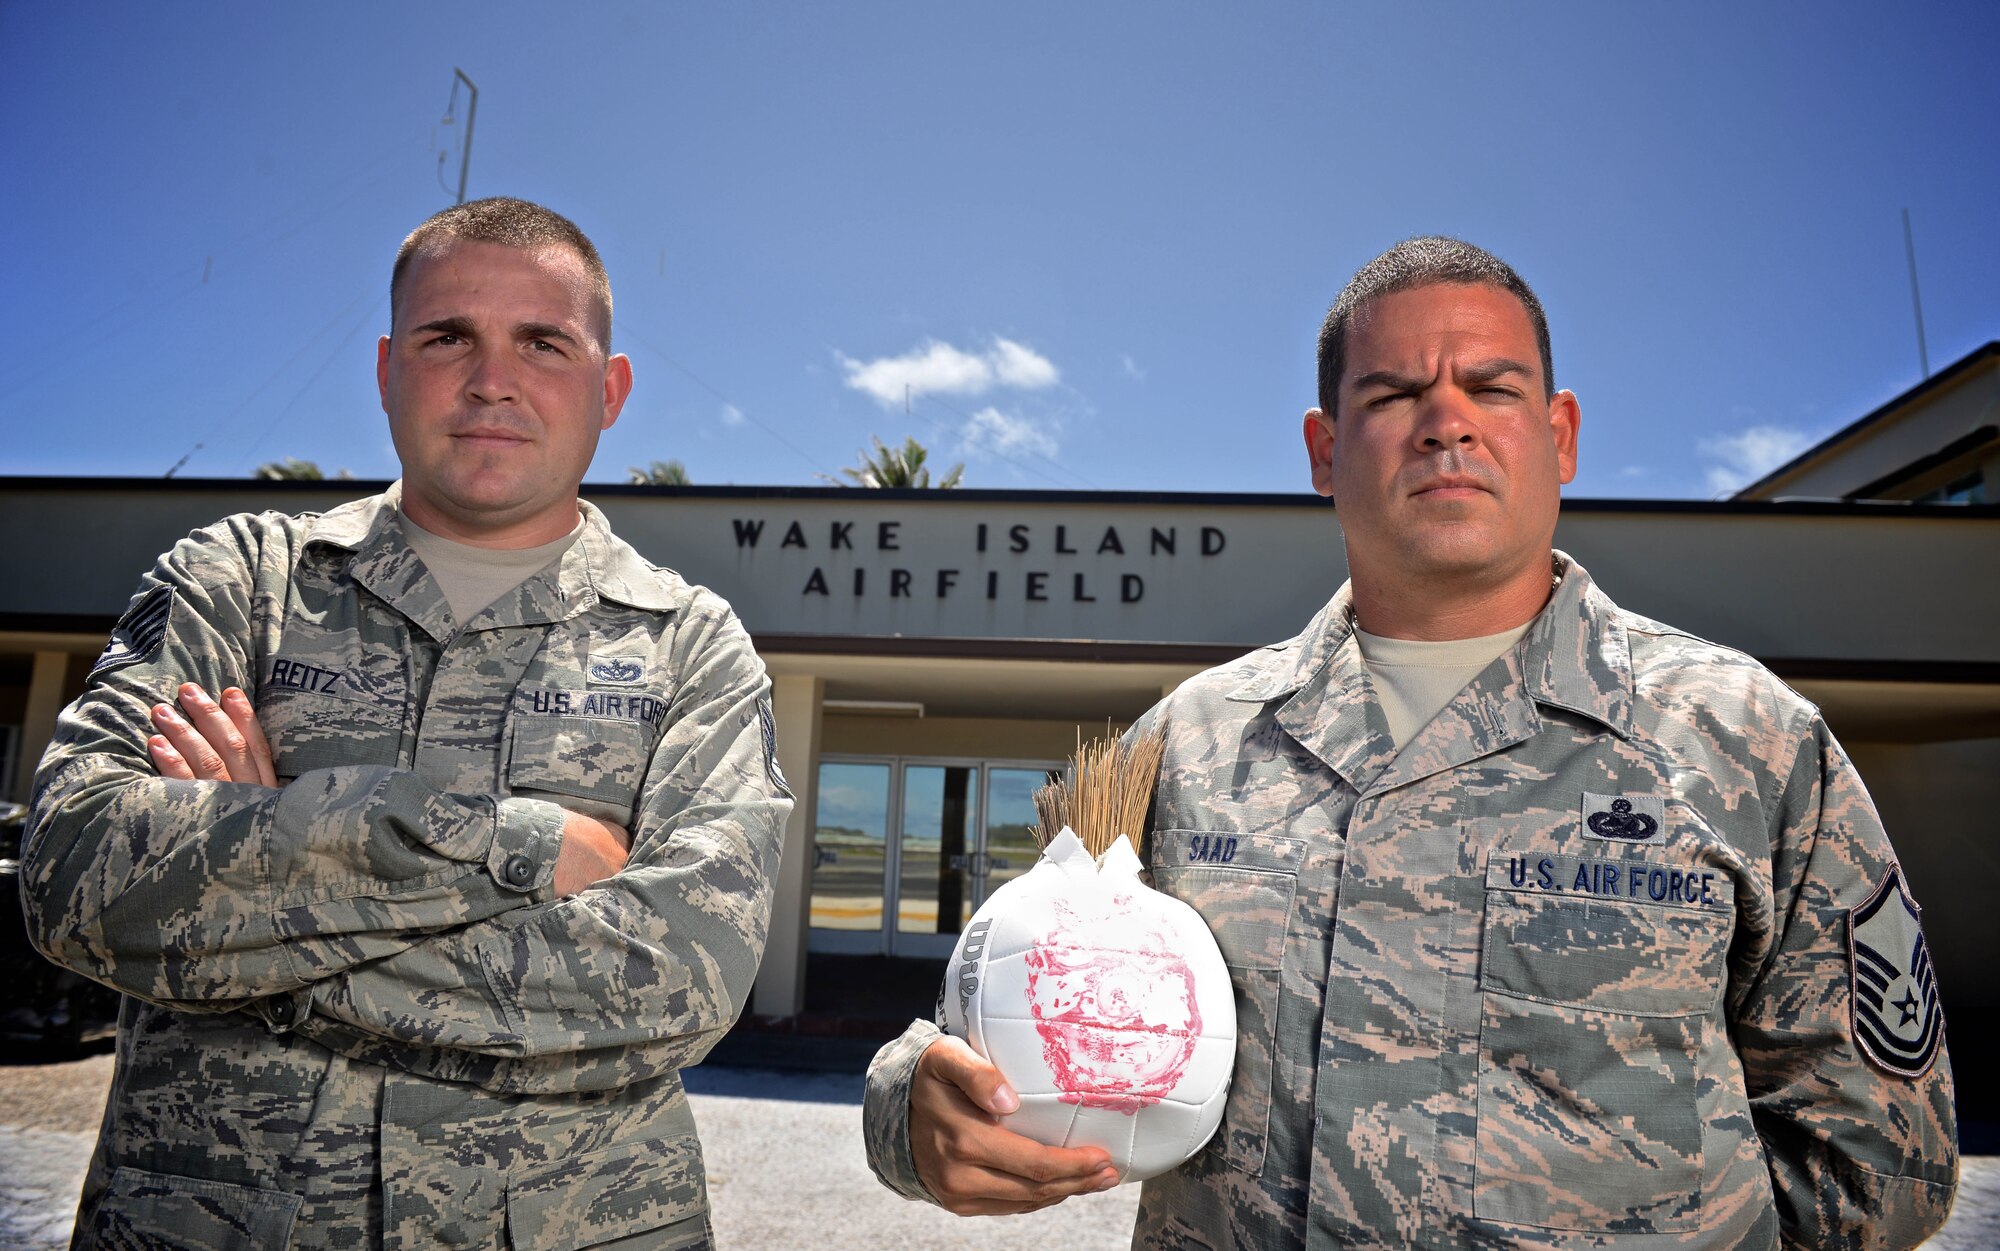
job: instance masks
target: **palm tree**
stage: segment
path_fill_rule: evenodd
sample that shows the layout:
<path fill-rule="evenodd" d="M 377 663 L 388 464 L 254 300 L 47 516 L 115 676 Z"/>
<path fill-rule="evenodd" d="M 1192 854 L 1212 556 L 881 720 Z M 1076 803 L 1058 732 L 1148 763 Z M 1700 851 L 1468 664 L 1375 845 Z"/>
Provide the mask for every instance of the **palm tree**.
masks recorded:
<path fill-rule="evenodd" d="M 631 467 L 629 481 L 634 484 L 665 486 L 686 486 L 692 484 L 685 465 L 677 459 L 664 461 L 652 460 L 647 468 Z"/>
<path fill-rule="evenodd" d="M 264 463 L 255 470 L 253 476 L 262 480 L 285 480 L 324 481 L 326 476 L 316 462 L 287 457 L 282 461 Z"/>
<path fill-rule="evenodd" d="M 964 467 L 962 463 L 955 465 L 934 483 L 926 464 L 928 450 L 913 437 L 908 437 L 900 449 L 890 449 L 876 436 L 871 436 L 874 452 L 859 451 L 860 464 L 840 471 L 849 482 L 825 475 L 819 476 L 836 485 L 870 488 L 925 488 L 948 489 L 960 487 Z"/>

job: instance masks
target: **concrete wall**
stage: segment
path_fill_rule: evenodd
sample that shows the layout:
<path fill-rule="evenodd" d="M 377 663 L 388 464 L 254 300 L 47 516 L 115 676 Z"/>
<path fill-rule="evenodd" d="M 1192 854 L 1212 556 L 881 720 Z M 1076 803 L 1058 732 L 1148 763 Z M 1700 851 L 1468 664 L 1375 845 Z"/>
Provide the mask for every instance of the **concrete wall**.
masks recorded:
<path fill-rule="evenodd" d="M 944 757 L 1060 763 L 1074 751 L 1080 738 L 1086 742 L 1105 735 L 1107 723 L 987 718 L 846 716 L 830 713 L 824 717 L 821 750 L 829 754 Z M 1112 723 L 1112 732 L 1123 732 L 1127 723 Z"/>
<path fill-rule="evenodd" d="M 1292 634 L 1335 588 L 1342 571 L 1335 514 L 1316 497 L 1171 497 L 697 490 L 684 493 L 593 487 L 618 529 L 643 552 L 721 590 L 761 634 L 790 636 L 791 657 L 779 655 L 783 767 L 809 788 L 813 740 L 821 753 L 1054 761 L 1103 729 L 1101 715 L 1135 716 L 1174 675 L 1183 658 L 1062 664 L 1032 656 L 1070 640 L 1192 645 L 1263 643 Z M 1992 836 L 2000 806 L 2000 628 L 2000 508 L 1642 504 L 1581 501 L 1566 507 L 1557 538 L 1621 604 L 1777 663 L 1811 661 L 1832 677 L 1817 695 L 1872 788 L 1925 911 L 1948 1011 L 1958 1023 L 2000 1013 L 2000 929 L 1990 921 L 2000 890 L 2000 853 Z M 50 483 L 0 480 L 0 526 L 37 541 L 0 547 L 0 650 L 14 658 L 0 685 L 0 704 L 39 724 L 70 697 L 141 571 L 175 538 L 232 510 L 329 508 L 365 487 L 274 484 Z M 838 606 L 801 589 L 815 567 L 837 587 L 859 567 L 876 588 L 896 569 L 961 568 L 957 590 L 981 585 L 975 574 L 996 571 L 1024 592 L 1027 572 L 1046 571 L 1057 599 L 1008 601 L 849 593 Z M 906 718 L 820 713 L 821 698 L 928 699 L 947 715 Z M 1138 605 L 1061 597 L 1076 572 L 1112 587 L 1125 567 L 1140 568 L 1148 597 Z M 759 982 L 759 1010 L 783 1014 L 797 1003 L 803 968 L 793 962 Z M 788 834 L 791 902 L 801 904 L 812 803 L 807 794 Z M 893 647 L 931 631 L 966 640 L 950 660 L 899 655 Z M 895 523 L 894 548 L 835 548 L 825 541 L 838 523 L 879 539 L 883 522 Z M 811 642 L 861 635 L 883 645 L 865 656 L 814 657 Z M 1139 553 L 1156 527 L 1179 530 L 1177 553 Z M 1025 658 L 1002 663 L 975 654 L 994 637 Z M 1003 550 L 1012 525 L 1028 525 L 1028 551 Z M 755 549 L 735 537 L 745 519 L 765 525 Z M 780 926 L 796 954 L 802 919 L 795 909 Z M 1126 552 L 1089 552 L 1116 526 Z M 1063 686 L 1086 695 L 1073 709 L 1047 699 Z M 1090 684 L 1130 677 L 1112 703 Z M 1226 536 L 1221 550 L 1201 553 L 1204 526 Z M 800 521 L 808 547 L 782 545 L 791 521 Z M 1868 667 L 1904 665 L 1892 683 Z M 1018 710 L 1004 701 L 1032 686 Z"/>
<path fill-rule="evenodd" d="M 1843 743 L 1862 774 L 1907 871 L 1912 891 L 1923 912 L 1923 927 L 1933 955 L 1948 1016 L 1955 1008 L 1989 1015 L 2000 1014 L 2000 932 L 1995 908 L 2000 892 L 2000 737 L 1935 743 Z"/>
<path fill-rule="evenodd" d="M 1254 646 L 1295 633 L 1345 576 L 1335 512 L 1315 496 L 1228 497 L 1049 494 L 1028 498 L 1002 492 L 736 491 L 698 488 L 680 493 L 612 487 L 586 489 L 639 551 L 725 594 L 755 634 L 1058 640 Z M 2000 569 L 2000 507 L 1802 507 L 1570 501 L 1556 536 L 1624 606 L 1765 658 L 2000 662 L 2000 577 L 1967 575 Z M 0 548 L 0 630 L 14 614 L 107 618 L 122 610 L 141 571 L 176 537 L 233 509 L 328 507 L 361 488 L 354 484 L 274 491 L 271 484 L 67 484 L 0 479 L 0 527 L 42 540 Z M 1119 589 L 1128 574 L 1144 581 L 1143 599 L 1125 603 Z M 1175 553 L 1151 551 L 1153 530 L 1177 532 Z M 832 531 L 849 525 L 854 548 L 831 547 Z M 1114 527 L 1125 552 L 1096 551 Z M 910 574 L 910 595 L 892 594 L 896 571 Z M 762 524 L 756 547 L 739 540 L 742 526 Z M 1025 526 L 1027 551 L 1012 552 L 1012 527 Z M 815 569 L 826 577 L 828 594 L 806 590 Z M 808 546 L 782 546 L 794 521 Z M 1221 549 L 1203 554 L 1203 532 L 1221 535 Z M 936 576 L 944 570 L 959 575 L 941 597 Z M 996 598 L 985 597 L 987 574 L 998 577 Z M 1033 574 L 1047 599 L 1030 599 Z M 852 593 L 854 573 L 863 574 L 864 594 Z"/>
<path fill-rule="evenodd" d="M 1847 745 L 1873 796 L 1906 871 L 1936 968 L 1961 1120 L 1992 1122 L 2000 1105 L 2000 1074 L 1985 1060 L 1994 1028 L 2000 1028 L 2000 922 L 1996 922 L 1996 902 L 2000 896 L 2000 737 L 1931 743 L 1856 743 Z"/>

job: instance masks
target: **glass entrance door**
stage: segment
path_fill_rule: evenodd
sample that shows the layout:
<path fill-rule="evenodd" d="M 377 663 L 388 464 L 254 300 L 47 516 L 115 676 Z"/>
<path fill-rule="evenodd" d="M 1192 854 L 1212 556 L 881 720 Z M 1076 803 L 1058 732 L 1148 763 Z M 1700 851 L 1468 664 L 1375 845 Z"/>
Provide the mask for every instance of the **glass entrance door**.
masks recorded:
<path fill-rule="evenodd" d="M 991 891 L 1031 867 L 1040 854 L 1034 835 L 1033 793 L 1051 777 L 1051 767 L 1028 764 L 896 759 L 876 761 L 825 760 L 821 765 L 811 908 L 813 949 L 942 958 L 949 955 L 962 929 Z"/>
<path fill-rule="evenodd" d="M 817 792 L 818 813 L 811 884 L 810 923 L 815 932 L 829 935 L 826 949 L 857 952 L 879 950 L 885 910 L 893 772 L 891 763 L 827 761 L 820 764 Z"/>
<path fill-rule="evenodd" d="M 1002 885 L 1030 869 L 1040 856 L 1040 847 L 1034 833 L 1037 822 L 1032 795 L 1049 781 L 1055 770 L 1037 767 L 990 766 L 986 772 L 984 842 L 982 849 L 983 879 L 979 893 L 980 903 Z"/>
<path fill-rule="evenodd" d="M 948 956 L 974 906 L 974 867 L 979 855 L 977 765 L 903 764 L 895 927 L 888 937 L 890 955 Z"/>

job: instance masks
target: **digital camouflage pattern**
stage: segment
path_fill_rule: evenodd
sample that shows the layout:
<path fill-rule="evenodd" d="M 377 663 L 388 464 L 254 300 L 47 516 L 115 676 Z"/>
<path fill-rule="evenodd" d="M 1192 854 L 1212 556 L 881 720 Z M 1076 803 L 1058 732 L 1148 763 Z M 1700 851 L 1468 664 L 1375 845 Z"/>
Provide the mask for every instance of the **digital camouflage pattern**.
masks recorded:
<path fill-rule="evenodd" d="M 1153 1248 L 1909 1247 L 1943 1224 L 1956 1187 L 1956 1138 L 1949 1067 L 1942 1054 L 1916 1079 L 1877 1068 L 1858 1051 L 1851 1028 L 1847 920 L 1897 865 L 1865 789 L 1815 709 L 1748 657 L 1618 609 L 1558 552 L 1559 586 L 1533 627 L 1397 754 L 1361 661 L 1345 588 L 1300 636 L 1191 679 L 1134 728 L 1165 718 L 1168 738 L 1147 853 L 1155 887 L 1186 899 L 1209 920 L 1236 982 L 1239 1052 L 1221 1131 L 1188 1165 L 1145 1184 L 1134 1245 Z M 871 1066 L 865 1118 L 871 1164 L 894 1190 L 922 1198 L 907 1144 L 909 1079 L 934 1027 L 918 1023 Z M 1198 836 L 1235 839 L 1234 857 L 1218 865 Z"/>
<path fill-rule="evenodd" d="M 127 992 L 109 1108 L 82 1198 L 76 1245 L 229 1248 L 703 1246 L 709 1238 L 701 1155 L 677 1070 L 700 1059 L 742 1011 L 760 959 L 789 797 L 767 759 L 768 682 L 746 634 L 721 599 L 643 561 L 586 502 L 580 538 L 559 561 L 463 624 L 404 540 L 393 492 L 315 517 L 237 515 L 184 539 L 143 581 L 135 605 L 172 604 L 158 640 L 120 638 L 60 725 L 37 777 L 23 879 L 31 931 L 53 959 Z M 272 744 L 282 788 L 160 779 L 147 757 L 148 710 L 186 681 L 250 691 Z M 560 902 L 552 889 L 564 807 L 623 823 L 634 837 L 628 866 L 610 882 Z"/>

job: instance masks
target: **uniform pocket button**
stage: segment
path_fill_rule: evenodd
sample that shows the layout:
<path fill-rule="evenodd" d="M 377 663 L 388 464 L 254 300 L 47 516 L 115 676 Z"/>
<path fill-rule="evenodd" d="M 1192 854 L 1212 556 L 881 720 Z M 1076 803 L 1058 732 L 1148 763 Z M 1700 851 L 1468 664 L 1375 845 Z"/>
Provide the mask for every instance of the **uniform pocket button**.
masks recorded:
<path fill-rule="evenodd" d="M 531 861 L 525 856 L 517 854 L 509 858 L 504 865 L 504 874 L 507 882 L 517 887 L 525 887 L 532 883 L 535 873 L 535 868 Z"/>

